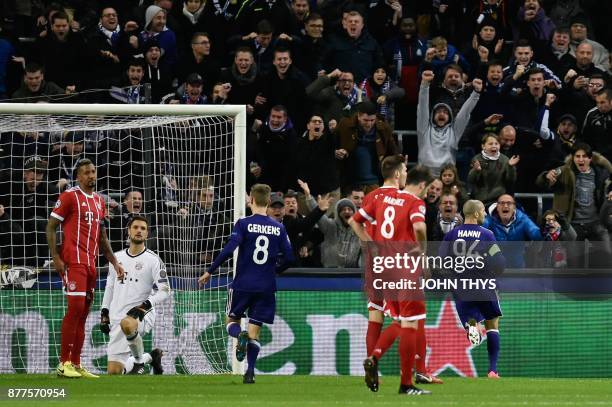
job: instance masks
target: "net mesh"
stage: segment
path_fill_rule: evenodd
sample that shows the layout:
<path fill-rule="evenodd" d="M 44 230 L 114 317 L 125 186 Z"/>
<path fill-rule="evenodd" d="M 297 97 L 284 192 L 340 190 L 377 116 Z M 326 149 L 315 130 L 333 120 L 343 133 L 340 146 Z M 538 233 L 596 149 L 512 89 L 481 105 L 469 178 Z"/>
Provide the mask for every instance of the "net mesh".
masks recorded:
<path fill-rule="evenodd" d="M 151 225 L 147 247 L 159 254 L 166 264 L 173 293 L 172 298 L 160 307 L 155 327 L 146 344 L 146 348 L 159 347 L 165 351 L 164 368 L 167 373 L 218 373 L 231 371 L 224 322 L 226 290 L 233 266 L 227 263 L 214 278 L 211 290 L 198 290 L 197 277 L 203 273 L 230 234 L 235 214 L 235 167 L 235 163 L 236 121 L 231 116 L 63 115 L 17 114 L 0 114 L 0 266 L 0 374 L 23 370 L 29 372 L 46 372 L 56 366 L 60 350 L 61 321 L 66 307 L 59 276 L 50 265 L 45 233 L 47 219 L 60 192 L 68 187 L 77 185 L 74 170 L 78 159 L 89 158 L 96 164 L 98 178 L 96 190 L 106 200 L 109 217 L 106 225 L 113 252 L 127 248 L 126 225 L 131 215 L 137 213 L 147 216 Z M 100 256 L 96 298 L 87 323 L 82 359 L 84 364 L 95 371 L 103 371 L 106 366 L 106 338 L 97 329 L 102 295 L 106 280 L 106 259 Z"/>

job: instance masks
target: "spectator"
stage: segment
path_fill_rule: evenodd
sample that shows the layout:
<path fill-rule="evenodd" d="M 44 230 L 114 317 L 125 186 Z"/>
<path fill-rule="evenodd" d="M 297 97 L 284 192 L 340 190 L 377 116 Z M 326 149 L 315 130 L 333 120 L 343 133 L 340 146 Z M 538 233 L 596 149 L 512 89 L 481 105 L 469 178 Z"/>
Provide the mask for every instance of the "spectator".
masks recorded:
<path fill-rule="evenodd" d="M 298 213 L 298 204 L 297 193 L 290 189 L 284 196 L 284 200 L 285 214 L 282 221 L 286 229 L 294 251 L 295 257 L 299 266 L 315 266 L 319 261 L 319 254 L 311 240 L 311 235 L 319 232 L 313 230 L 314 226 L 329 208 L 330 200 L 328 195 L 322 198 L 318 197 L 318 206 L 314 208 L 305 216 Z M 303 189 L 306 199 L 310 199 L 310 192 L 306 183 L 300 183 Z"/>
<path fill-rule="evenodd" d="M 212 46 L 210 37 L 207 33 L 201 32 L 195 32 L 192 37 L 190 50 L 183 55 L 180 59 L 178 67 L 178 75 L 179 83 L 183 83 L 191 73 L 196 73 L 205 79 L 204 88 L 204 92 L 207 96 L 211 94 L 213 85 L 219 80 L 221 65 L 217 57 L 211 55 Z"/>
<path fill-rule="evenodd" d="M 295 178 L 295 159 L 297 140 L 297 136 L 295 130 L 285 107 L 281 105 L 277 105 L 272 107 L 270 114 L 266 122 L 262 124 L 258 119 L 256 122 L 258 126 L 257 132 L 258 136 L 257 146 L 257 162 L 261 168 L 258 182 L 270 185 L 272 191 L 287 191 L 290 187 L 294 187 Z"/>
<path fill-rule="evenodd" d="M 443 185 L 443 193 L 450 193 L 454 195 L 457 199 L 458 207 L 462 207 L 462 203 L 464 203 L 469 197 L 467 190 L 465 186 L 458 176 L 458 171 L 455 165 L 449 163 L 441 167 L 439 180 L 440 179 Z"/>
<path fill-rule="evenodd" d="M 609 236 L 610 236 L 612 240 L 612 184 L 609 184 L 607 190 L 607 194 L 605 202 L 604 202 L 600 211 L 600 219 L 602 224 L 608 231 Z"/>
<path fill-rule="evenodd" d="M 274 28 L 268 20 L 263 20 L 257 23 L 256 30 L 244 35 L 235 35 L 228 40 L 228 44 L 230 48 L 235 49 L 246 47 L 250 49 L 259 72 L 266 75 L 272 68 L 273 53 L 276 43 L 273 36 L 274 32 Z"/>
<path fill-rule="evenodd" d="M 328 72 L 338 69 L 344 72 L 351 72 L 354 76 L 355 80 L 359 82 L 368 76 L 373 72 L 375 67 L 381 66 L 384 62 L 381 48 L 376 41 L 364 27 L 364 22 L 363 17 L 358 11 L 352 11 L 348 13 L 345 27 L 341 32 L 332 34 L 329 38 L 323 59 L 323 65 Z"/>
<path fill-rule="evenodd" d="M 598 92 L 606 87 L 607 82 L 604 76 L 598 73 L 593 73 L 591 77 L 579 76 L 575 71 L 570 70 L 566 76 L 568 85 L 564 87 L 560 95 L 560 111 L 571 114 L 575 117 L 579 124 L 581 129 L 587 114 L 592 108 L 596 107 L 596 96 Z"/>
<path fill-rule="evenodd" d="M 164 56 L 163 64 L 172 70 L 177 62 L 178 56 L 176 37 L 174 31 L 167 27 L 167 11 L 156 5 L 151 5 L 146 9 L 144 30 L 139 33 L 138 40 L 134 43 L 139 45 L 139 49 L 132 51 L 136 54 L 140 53 L 147 42 L 154 38 L 157 41 Z"/>
<path fill-rule="evenodd" d="M 606 183 L 612 171 L 612 164 L 601 155 L 592 151 L 591 147 L 587 144 L 579 142 L 575 144 L 572 150 L 572 157 L 567 159 L 563 166 L 544 172 L 538 176 L 537 183 L 541 188 L 553 191 L 554 195 L 553 202 L 553 208 L 568 219 L 577 234 L 577 240 L 601 241 L 609 245 L 609 236 L 599 217 L 600 210 L 606 198 Z"/>
<path fill-rule="evenodd" d="M 335 70 L 326 75 L 322 75 L 309 85 L 306 89 L 306 94 L 315 104 L 313 112 L 323 117 L 327 125 L 333 130 L 337 124 L 343 117 L 351 117 L 356 110 L 357 105 L 362 102 L 362 93 L 355 84 L 352 72 L 343 72 L 336 68 Z M 332 84 L 332 80 L 336 80 L 335 84 Z"/>
<path fill-rule="evenodd" d="M 355 206 L 357 210 L 361 209 L 365 195 L 363 190 L 359 187 L 353 187 L 350 192 L 346 197 L 347 198 L 351 200 Z"/>
<path fill-rule="evenodd" d="M 259 108 L 264 104 L 259 102 L 261 90 L 260 85 L 256 80 L 258 71 L 257 66 L 254 62 L 252 51 L 247 47 L 242 47 L 236 50 L 233 64 L 221 73 L 221 82 L 230 84 L 231 86 L 226 103 L 231 104 L 245 104 L 247 107 L 247 114 L 252 116 L 255 110 L 255 106 Z"/>
<path fill-rule="evenodd" d="M 136 189 L 130 189 L 124 196 L 122 204 L 111 217 L 110 222 L 109 234 L 112 248 L 115 252 L 126 248 L 129 243 L 127 233 L 127 224 L 133 215 L 141 215 L 144 211 L 144 202 L 142 192 Z M 149 237 L 152 241 L 152 235 L 150 231 Z"/>
<path fill-rule="evenodd" d="M 419 164 L 423 165 L 429 169 L 434 176 L 438 176 L 442 165 L 449 163 L 455 163 L 455 155 L 461 138 L 468 124 L 471 112 L 478 101 L 482 87 L 482 80 L 474 79 L 473 83 L 474 91 L 463 105 L 455 119 L 452 114 L 452 110 L 448 105 L 441 103 L 434 105 L 430 116 L 429 109 L 429 88 L 435 74 L 431 71 L 423 71 L 417 111 L 417 132 L 419 148 Z"/>
<path fill-rule="evenodd" d="M 574 145 L 578 141 L 577 132 L 577 122 L 575 117 L 570 114 L 564 114 L 559 119 L 553 143 L 554 144 L 551 150 L 548 163 L 547 168 L 559 167 L 563 165 L 567 156 L 570 155 Z"/>
<path fill-rule="evenodd" d="M 323 215 L 317 223 L 318 227 L 324 236 L 324 240 L 321 246 L 321 261 L 324 267 L 353 268 L 361 266 L 361 244 L 359 239 L 348 224 L 348 220 L 352 217 L 356 210 L 355 206 L 349 199 L 343 198 L 336 203 L 334 211 L 334 218 Z M 310 208 L 314 209 L 317 204 L 312 196 L 308 202 Z"/>
<path fill-rule="evenodd" d="M 555 25 L 550 18 L 546 16 L 545 12 L 540 3 L 541 0 L 525 0 L 523 6 L 519 9 L 518 16 L 518 29 L 514 37 L 515 41 L 519 39 L 527 39 L 533 46 L 538 54 L 547 47 L 555 28 Z"/>
<path fill-rule="evenodd" d="M 594 149 L 600 153 L 608 160 L 612 160 L 612 89 L 602 89 L 595 93 L 595 97 L 596 107 L 590 110 L 587 114 L 585 118 L 582 130 L 583 138 L 587 143 L 591 143 Z"/>
<path fill-rule="evenodd" d="M 543 239 L 546 243 L 542 246 L 542 250 L 538 253 L 539 266 L 544 267 L 563 268 L 567 266 L 568 251 L 566 246 L 556 242 L 571 242 L 575 241 L 577 236 L 575 231 L 563 216 L 556 211 L 551 209 L 546 211 L 543 215 L 543 219 L 541 228 Z"/>
<path fill-rule="evenodd" d="M 225 209 L 216 194 L 209 177 L 197 177 L 191 180 L 191 188 L 196 191 L 187 204 L 181 207 L 177 212 L 174 234 L 163 237 L 181 241 L 184 248 L 178 250 L 178 256 L 185 256 L 184 261 L 178 264 L 209 265 L 223 247 L 223 237 L 230 235 L 231 221 L 227 218 Z"/>
<path fill-rule="evenodd" d="M 127 64 L 126 76 L 124 82 L 127 86 L 123 88 L 112 87 L 110 91 L 111 97 L 126 104 L 141 104 L 146 103 L 146 94 L 142 85 L 142 82 L 144 78 L 144 61 L 141 59 L 132 58 Z"/>
<path fill-rule="evenodd" d="M 203 79 L 198 73 L 192 73 L 187 78 L 185 83 L 177 91 L 176 96 L 169 102 L 172 104 L 198 104 L 196 105 L 208 104 L 208 97 L 203 92 Z"/>
<path fill-rule="evenodd" d="M 36 63 L 32 62 L 26 65 L 22 83 L 19 89 L 13 93 L 11 97 L 16 102 L 25 103 L 48 102 L 53 100 L 53 96 L 66 94 L 65 90 L 61 88 L 53 82 L 49 82 L 45 81 L 45 77 L 44 68 Z"/>
<path fill-rule="evenodd" d="M 435 37 L 431 42 L 431 48 L 427 49 L 424 59 L 421 65 L 421 71 L 432 70 L 438 78 L 444 78 L 445 69 L 450 65 L 459 65 L 463 72 L 470 72 L 470 67 L 466 59 L 461 55 L 459 53 L 455 47 L 449 44 L 445 38 L 441 37 Z"/>
<path fill-rule="evenodd" d="M 395 102 L 404 97 L 405 93 L 404 89 L 399 87 L 390 79 L 384 66 L 381 66 L 376 68 L 370 76 L 362 81 L 360 88 L 362 91 L 363 97 L 368 99 L 377 105 L 377 112 L 378 116 L 385 120 L 394 129 L 394 118 L 395 120 L 394 108 Z"/>
<path fill-rule="evenodd" d="M 310 3 L 306 0 L 295 0 L 291 2 L 291 27 L 290 34 L 299 34 L 304 32 L 306 22 L 310 14 Z"/>
<path fill-rule="evenodd" d="M 610 67 L 609 58 L 609 53 L 605 47 L 600 43 L 590 39 L 588 39 L 588 22 L 586 16 L 581 14 L 576 16 L 571 21 L 570 28 L 571 44 L 570 42 L 571 55 L 576 57 L 576 48 L 584 41 L 585 41 L 591 44 L 593 48 L 593 62 L 596 67 L 606 73 Z"/>
<path fill-rule="evenodd" d="M 519 40 L 515 46 L 513 63 L 505 67 L 503 71 L 504 77 L 504 81 L 506 82 L 512 79 L 518 83 L 514 86 L 520 88 L 525 86 L 526 77 L 522 77 L 524 73 L 537 69 L 541 71 L 547 84 L 554 88 L 561 88 L 562 84 L 561 80 L 546 66 L 533 60 L 534 54 L 532 45 L 528 42 L 524 40 Z"/>
<path fill-rule="evenodd" d="M 539 56 L 539 60 L 546 66 L 550 68 L 557 77 L 564 78 L 567 72 L 575 63 L 575 59 L 570 52 L 570 30 L 566 27 L 558 27 L 554 30 L 550 46 L 546 47 Z"/>
<path fill-rule="evenodd" d="M 513 126 L 531 130 L 539 133 L 541 126 L 541 118 L 547 98 L 546 91 L 546 79 L 544 71 L 536 67 L 526 72 L 522 66 L 504 83 L 501 94 L 507 103 L 513 106 L 511 117 L 506 118 Z M 527 89 L 517 92 L 515 88 L 521 88 L 521 83 L 523 76 L 527 78 Z"/>
<path fill-rule="evenodd" d="M 484 18 L 472 40 L 471 46 L 464 56 L 471 67 L 473 73 L 476 72 L 478 65 L 494 60 L 507 60 L 504 51 L 504 39 L 497 31 L 496 21 L 491 18 Z"/>
<path fill-rule="evenodd" d="M 87 55 L 84 41 L 80 33 L 76 33 L 71 30 L 69 24 L 69 17 L 62 11 L 55 12 L 50 20 L 51 24 L 51 32 L 44 37 L 39 37 L 35 44 L 35 53 L 33 56 L 33 60 L 42 64 L 45 68 L 45 72 L 48 79 L 56 83 L 68 92 L 74 92 L 77 87 L 81 88 L 83 77 L 85 70 L 81 68 L 87 60 L 86 55 Z"/>
<path fill-rule="evenodd" d="M 393 137 L 392 130 L 386 122 L 376 118 L 376 106 L 367 100 L 358 105 L 358 112 L 352 118 L 345 118 L 341 120 L 336 130 L 339 148 L 335 155 L 341 162 L 341 186 L 347 186 L 354 185 L 363 186 L 366 194 L 372 190 L 376 189 L 381 181 L 380 164 L 385 156 L 398 154 L 398 148 Z"/>
<path fill-rule="evenodd" d="M 236 19 L 235 26 L 240 29 L 241 34 L 246 35 L 255 31 L 259 32 L 259 25 L 263 20 L 268 21 L 274 29 L 270 34 L 274 32 L 278 35 L 282 33 L 290 33 L 292 28 L 292 16 L 288 5 L 285 1 L 277 0 L 255 0 L 245 3 L 243 3 L 235 18 Z"/>
<path fill-rule="evenodd" d="M 313 196 L 322 195 L 337 190 L 339 186 L 335 157 L 336 141 L 334 137 L 330 132 L 326 130 L 322 117 L 314 114 L 306 125 L 307 129 L 297 142 L 297 151 L 295 163 L 297 178 L 307 183 Z"/>
<path fill-rule="evenodd" d="M 279 192 L 271 193 L 271 199 L 270 204 L 267 211 L 267 215 L 281 224 L 285 216 L 285 211 L 283 194 Z"/>
<path fill-rule="evenodd" d="M 567 75 L 571 78 L 575 77 L 574 73 L 578 74 L 578 77 L 582 76 L 588 78 L 592 77 L 595 74 L 599 74 L 604 76 L 608 75 L 602 70 L 596 67 L 593 62 L 593 45 L 587 41 L 584 41 L 578 45 L 575 50 L 575 65 L 571 66 L 570 73 L 573 69 L 573 73 Z"/>
<path fill-rule="evenodd" d="M 390 0 L 388 1 L 380 1 L 378 2 L 368 10 L 368 30 L 379 44 L 384 44 L 397 30 L 402 14 L 402 3 L 398 0 Z"/>
<path fill-rule="evenodd" d="M 516 180 L 516 165 L 519 161 L 519 156 L 513 156 L 509 158 L 501 154 L 499 141 L 497 137 L 494 133 L 487 133 L 482 140 L 482 151 L 473 158 L 471 170 L 468 177 L 468 181 L 472 187 L 472 198 L 479 200 L 486 205 L 493 202 L 497 197 L 513 190 L 514 184 Z"/>
<path fill-rule="evenodd" d="M 181 12 L 176 15 L 177 24 L 180 29 L 176 32 L 177 38 L 177 43 L 179 55 L 187 54 L 190 50 L 187 46 L 188 42 L 193 40 L 194 34 L 200 32 L 207 30 L 211 30 L 211 26 L 207 25 L 208 21 L 207 17 L 214 13 L 207 1 L 201 0 L 185 0 Z"/>
<path fill-rule="evenodd" d="M 301 133 L 304 129 L 305 124 L 308 116 L 308 106 L 306 99 L 305 87 L 309 81 L 305 74 L 298 69 L 293 67 L 291 53 L 287 48 L 278 47 L 274 50 L 273 67 L 269 73 L 262 77 L 262 95 L 266 100 L 265 106 L 282 105 L 286 107 L 289 116 L 292 120 L 297 131 Z"/>
<path fill-rule="evenodd" d="M 426 223 L 428 227 L 428 238 L 431 237 L 431 233 L 433 230 L 433 226 L 436 220 L 438 212 L 438 208 L 440 199 L 443 189 L 444 185 L 440 179 L 437 178 L 431 181 L 431 182 L 427 187 L 424 200 L 426 207 Z"/>
<path fill-rule="evenodd" d="M 508 108 L 501 96 L 501 92 L 503 85 L 503 72 L 501 63 L 492 60 L 487 66 L 486 79 L 485 85 L 478 102 L 472 113 L 471 118 L 473 124 L 485 120 L 492 115 L 501 115 L 500 120 L 502 119 Z M 478 137 L 483 133 L 479 132 Z M 472 133 L 470 130 L 468 133 Z"/>
<path fill-rule="evenodd" d="M 433 87 L 430 91 L 431 107 L 442 102 L 451 108 L 451 113 L 455 118 L 459 111 L 471 93 L 471 89 L 464 84 L 464 73 L 460 66 L 455 64 L 450 64 L 443 71 L 443 80 L 440 86 Z"/>
<path fill-rule="evenodd" d="M 388 41 L 384 46 L 384 53 L 386 62 L 390 65 L 394 66 L 394 72 L 390 72 L 391 76 L 395 77 L 397 82 L 405 91 L 407 104 L 416 105 L 418 97 L 418 68 L 427 50 L 427 43 L 418 37 L 416 27 L 416 23 L 413 17 L 403 16 L 400 22 L 398 35 Z"/>
<path fill-rule="evenodd" d="M 87 37 L 87 50 L 89 57 L 88 63 L 91 68 L 90 74 L 86 76 L 86 85 L 91 88 L 96 89 L 108 89 L 112 86 L 118 86 L 121 79 L 122 71 L 122 67 L 121 62 L 126 63 L 125 54 L 127 45 L 127 36 L 125 31 L 120 28 L 117 12 L 113 7 L 106 7 L 101 9 L 99 20 L 97 27 L 91 31 Z"/>
<path fill-rule="evenodd" d="M 292 53 L 294 57 L 294 62 L 295 66 L 305 73 L 312 82 L 318 77 L 318 73 L 322 70 L 322 58 L 324 45 L 323 41 L 324 21 L 320 15 L 315 13 L 310 13 L 306 19 L 304 27 L 304 34 L 298 33 L 292 37 Z"/>
<path fill-rule="evenodd" d="M 173 75 L 167 66 L 162 63 L 163 57 L 160 46 L 154 38 L 145 44 L 144 49 L 145 72 L 144 73 L 143 82 L 151 84 L 151 103 L 155 104 L 159 104 L 163 96 L 172 91 L 172 87 Z"/>
<path fill-rule="evenodd" d="M 505 194 L 498 197 L 497 202 L 489 207 L 489 213 L 485 220 L 483 226 L 493 232 L 498 242 L 512 242 L 502 246 L 507 267 L 512 268 L 523 268 L 525 265 L 525 247 L 524 242 L 529 241 L 540 241 L 542 238 L 539 227 L 521 210 L 517 208 L 514 198 L 511 195 Z"/>
<path fill-rule="evenodd" d="M 432 226 L 430 236 L 428 236 L 428 240 L 435 241 L 442 241 L 445 235 L 456 227 L 463 224 L 463 218 L 458 212 L 458 201 L 455 195 L 451 193 L 443 193 L 441 196 L 435 219 L 435 221 Z M 430 229 L 430 225 L 428 225 L 428 233 Z"/>
<path fill-rule="evenodd" d="M 5 216 L 0 215 L 0 229 L 10 230 L 14 245 L 20 242 L 25 243 L 25 264 L 33 266 L 40 266 L 49 257 L 45 234 L 48 215 L 59 193 L 55 185 L 47 180 L 47 163 L 39 156 L 33 156 L 26 159 L 22 167 L 13 171 L 5 170 L 0 176 L 0 205 Z M 23 255 L 23 245 L 21 249 L 15 248 L 15 254 Z M 15 263 L 20 264 L 24 259 L 14 258 Z M 4 224 L 8 221 L 12 224 Z"/>

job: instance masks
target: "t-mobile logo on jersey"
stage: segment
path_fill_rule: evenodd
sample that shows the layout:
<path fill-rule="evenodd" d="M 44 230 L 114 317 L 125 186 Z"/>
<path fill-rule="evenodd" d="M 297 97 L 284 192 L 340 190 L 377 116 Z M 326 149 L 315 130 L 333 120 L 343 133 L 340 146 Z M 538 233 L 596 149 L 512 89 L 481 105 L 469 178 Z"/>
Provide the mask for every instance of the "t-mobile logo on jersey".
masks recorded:
<path fill-rule="evenodd" d="M 93 217 L 94 215 L 92 211 L 86 211 L 85 214 L 85 220 L 86 220 L 88 225 L 91 225 L 93 220 Z"/>

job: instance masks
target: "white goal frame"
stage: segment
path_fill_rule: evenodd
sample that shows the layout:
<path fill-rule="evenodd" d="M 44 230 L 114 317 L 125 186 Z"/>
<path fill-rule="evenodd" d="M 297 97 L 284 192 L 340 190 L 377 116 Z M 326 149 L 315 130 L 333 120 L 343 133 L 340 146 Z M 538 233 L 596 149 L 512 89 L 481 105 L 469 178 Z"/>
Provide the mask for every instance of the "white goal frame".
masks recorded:
<path fill-rule="evenodd" d="M 232 117 L 234 122 L 234 138 L 233 142 L 234 150 L 234 182 L 233 189 L 234 202 L 233 219 L 234 223 L 239 219 L 245 216 L 246 188 L 246 132 L 247 122 L 245 105 L 188 105 L 172 104 L 168 105 L 150 104 L 73 104 L 67 103 L 63 104 L 29 103 L 0 103 L 0 121 L 3 115 L 61 115 L 66 116 L 75 115 L 108 116 L 184 116 L 192 118 L 196 116 L 225 116 Z M 244 373 L 244 362 L 238 362 L 234 355 L 232 359 L 232 370 L 235 375 Z M 237 253 L 234 253 L 233 270 L 235 276 Z M 234 339 L 234 348 L 237 343 Z"/>

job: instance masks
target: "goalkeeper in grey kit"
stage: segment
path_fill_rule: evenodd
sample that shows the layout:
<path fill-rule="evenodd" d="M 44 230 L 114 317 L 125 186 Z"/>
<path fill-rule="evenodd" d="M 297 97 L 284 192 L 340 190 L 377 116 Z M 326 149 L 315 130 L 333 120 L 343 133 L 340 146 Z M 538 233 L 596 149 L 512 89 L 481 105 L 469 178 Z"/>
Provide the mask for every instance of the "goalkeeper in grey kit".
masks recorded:
<path fill-rule="evenodd" d="M 170 297 L 170 289 L 164 263 L 155 253 L 144 246 L 148 235 L 148 221 L 144 216 L 134 215 L 127 225 L 130 247 L 114 254 L 125 269 L 125 276 L 123 281 L 117 279 L 114 267 L 110 265 L 102 304 L 100 330 L 110 336 L 107 353 L 108 357 L 107 374 L 145 374 L 145 364 L 150 364 L 154 374 L 163 374 L 161 361 L 162 353 L 161 349 L 155 349 L 150 353 L 144 353 L 143 338 L 153 328 L 156 316 L 155 307 Z"/>

